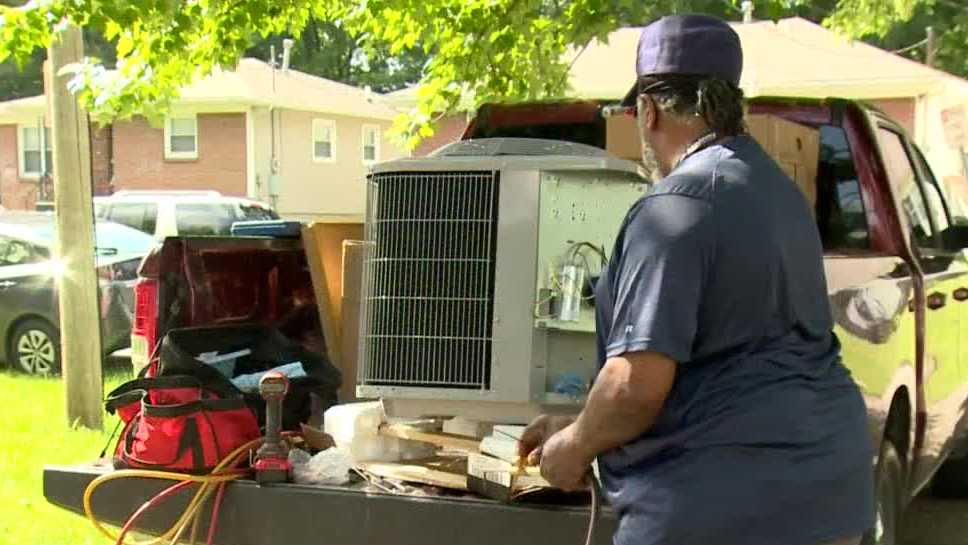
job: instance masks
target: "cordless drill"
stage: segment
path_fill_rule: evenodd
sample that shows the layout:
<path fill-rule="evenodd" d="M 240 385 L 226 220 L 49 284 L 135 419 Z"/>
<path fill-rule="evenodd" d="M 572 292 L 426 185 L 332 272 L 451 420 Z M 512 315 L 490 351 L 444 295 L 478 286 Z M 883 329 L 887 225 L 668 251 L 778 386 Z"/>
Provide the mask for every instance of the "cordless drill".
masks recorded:
<path fill-rule="evenodd" d="M 289 382 L 285 375 L 277 371 L 270 371 L 263 376 L 259 383 L 259 391 L 266 404 L 266 430 L 263 444 L 256 453 L 255 471 L 257 483 L 261 484 L 285 482 L 289 482 L 292 466 L 288 459 L 288 447 L 281 437 L 282 419 L 282 402 L 289 388 Z"/>

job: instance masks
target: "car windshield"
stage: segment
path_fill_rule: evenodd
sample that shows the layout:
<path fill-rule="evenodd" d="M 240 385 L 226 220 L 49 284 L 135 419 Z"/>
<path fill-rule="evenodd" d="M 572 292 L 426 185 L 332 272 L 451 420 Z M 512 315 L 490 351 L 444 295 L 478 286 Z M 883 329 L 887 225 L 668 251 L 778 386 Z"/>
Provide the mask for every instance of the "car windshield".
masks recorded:
<path fill-rule="evenodd" d="M 180 236 L 206 236 L 229 235 L 232 224 L 237 220 L 236 205 L 223 203 L 178 203 L 175 208 L 177 229 Z"/>
<path fill-rule="evenodd" d="M 154 238 L 137 230 L 112 222 L 98 222 L 96 228 L 96 247 L 99 255 L 127 254 L 147 254 L 155 244 Z M 54 238 L 54 225 L 46 225 L 36 230 L 36 235 L 46 243 L 52 243 Z"/>

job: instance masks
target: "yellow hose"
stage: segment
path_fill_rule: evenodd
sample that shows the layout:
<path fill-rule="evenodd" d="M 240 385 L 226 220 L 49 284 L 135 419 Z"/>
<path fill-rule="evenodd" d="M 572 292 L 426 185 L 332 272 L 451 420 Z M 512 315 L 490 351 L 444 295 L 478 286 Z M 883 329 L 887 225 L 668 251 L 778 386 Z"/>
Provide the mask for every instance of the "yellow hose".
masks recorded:
<path fill-rule="evenodd" d="M 172 527 L 158 537 L 150 540 L 124 542 L 124 545 L 155 545 L 169 539 L 172 544 L 176 543 L 180 535 L 198 514 L 199 510 L 214 490 L 219 484 L 239 479 L 241 474 L 220 474 L 228 467 L 235 465 L 243 456 L 256 449 L 264 440 L 260 438 L 244 444 L 225 457 L 213 470 L 210 474 L 201 476 L 163 471 L 134 469 L 117 471 L 103 475 L 93 480 L 86 488 L 83 499 L 85 515 L 100 533 L 115 542 L 118 536 L 113 534 L 98 521 L 93 512 L 91 499 L 94 491 L 103 484 L 113 480 L 125 478 L 147 478 L 183 482 L 187 481 L 202 483 L 186 509 Z"/>

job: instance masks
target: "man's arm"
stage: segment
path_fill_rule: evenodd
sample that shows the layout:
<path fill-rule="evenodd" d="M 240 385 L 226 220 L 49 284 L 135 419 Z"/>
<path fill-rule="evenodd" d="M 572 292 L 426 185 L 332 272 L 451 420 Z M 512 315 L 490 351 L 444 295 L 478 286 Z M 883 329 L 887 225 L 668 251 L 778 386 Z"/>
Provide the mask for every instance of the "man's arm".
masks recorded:
<path fill-rule="evenodd" d="M 536 452 L 540 457 L 542 475 L 553 485 L 566 490 L 575 490 L 583 487 L 589 466 L 598 455 L 627 443 L 649 430 L 660 413 L 675 379 L 676 363 L 663 353 L 645 351 L 628 353 L 608 359 L 591 390 L 585 407 L 575 421 L 550 437 Z M 529 461 L 533 463 L 538 456 L 531 456 Z"/>
<path fill-rule="evenodd" d="M 627 443 L 650 429 L 661 411 L 675 378 L 676 363 L 667 356 L 656 352 L 635 352 L 609 358 L 596 379 L 584 408 L 573 425 L 576 440 L 591 458 Z"/>

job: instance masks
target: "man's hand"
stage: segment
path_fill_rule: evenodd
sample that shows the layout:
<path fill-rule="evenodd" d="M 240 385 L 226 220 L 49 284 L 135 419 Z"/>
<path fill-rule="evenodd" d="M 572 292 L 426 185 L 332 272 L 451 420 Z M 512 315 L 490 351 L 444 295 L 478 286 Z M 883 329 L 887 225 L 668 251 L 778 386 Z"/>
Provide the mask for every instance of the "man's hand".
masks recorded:
<path fill-rule="evenodd" d="M 541 474 L 552 486 L 567 491 L 577 491 L 588 487 L 587 476 L 591 465 L 596 455 L 576 438 L 576 424 L 571 424 L 548 439 L 542 450 L 540 462 Z"/>
<path fill-rule="evenodd" d="M 528 465 L 537 466 L 540 462 L 544 445 L 554 435 L 574 422 L 574 419 L 570 417 L 543 415 L 537 418 L 526 428 L 518 445 L 519 458 L 527 460 Z"/>

